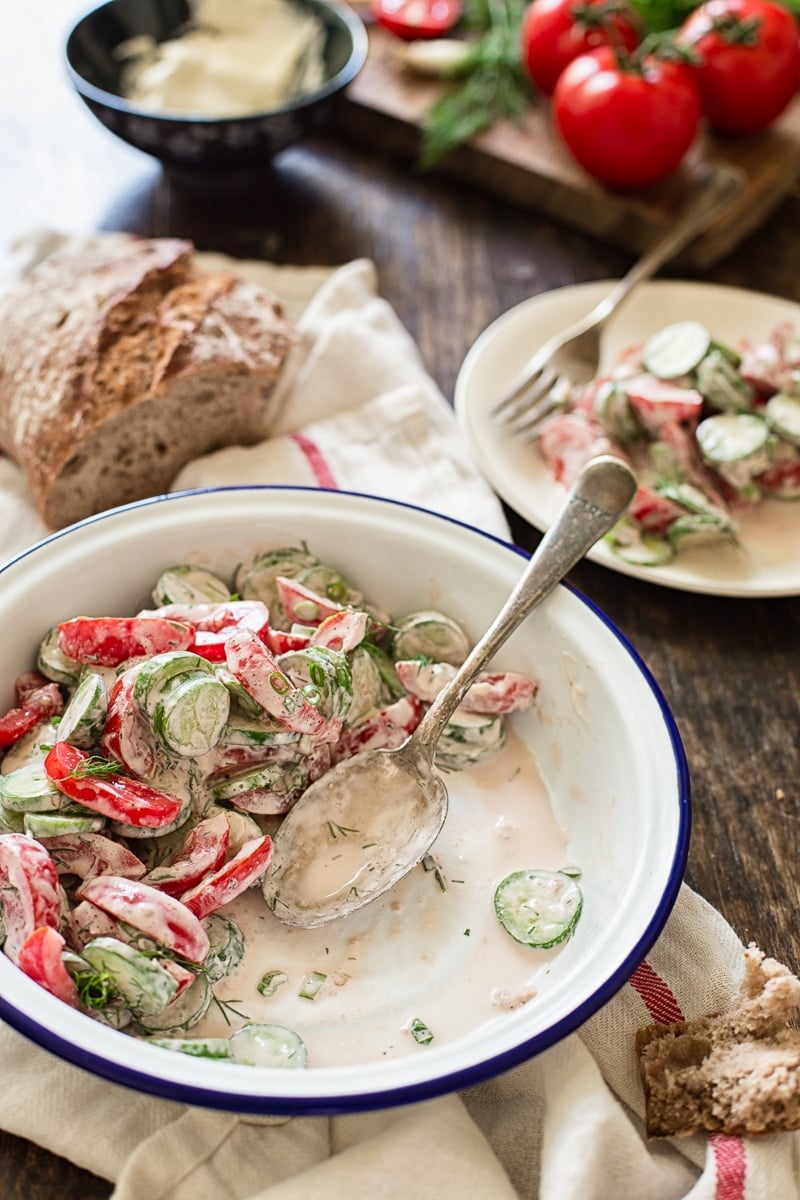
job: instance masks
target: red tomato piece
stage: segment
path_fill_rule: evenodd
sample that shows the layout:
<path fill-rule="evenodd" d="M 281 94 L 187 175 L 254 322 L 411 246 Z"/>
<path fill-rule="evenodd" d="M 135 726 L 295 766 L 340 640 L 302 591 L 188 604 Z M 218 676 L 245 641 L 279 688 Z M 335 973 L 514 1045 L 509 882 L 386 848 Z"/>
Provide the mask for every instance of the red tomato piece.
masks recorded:
<path fill-rule="evenodd" d="M 520 32 L 522 60 L 529 76 L 541 91 L 548 95 L 552 94 L 561 72 L 576 57 L 601 46 L 609 45 L 632 51 L 640 41 L 639 21 L 633 10 L 625 10 L 617 0 L 532 0 L 523 13 Z"/>
<path fill-rule="evenodd" d="M 160 946 L 191 962 L 202 963 L 207 956 L 210 948 L 208 937 L 197 916 L 180 901 L 145 883 L 116 876 L 96 876 L 81 884 L 77 891 L 79 897 L 92 903 L 117 920 L 133 926 Z"/>
<path fill-rule="evenodd" d="M 304 649 L 310 644 L 310 634 L 295 633 L 269 628 L 264 636 L 265 643 L 272 654 L 279 655 L 290 651 Z"/>
<path fill-rule="evenodd" d="M 34 930 L 20 947 L 17 964 L 24 973 L 58 999 L 75 1008 L 80 1008 L 78 992 L 74 982 L 63 963 L 62 952 L 65 946 L 65 940 L 57 930 L 50 926 L 42 926 Z"/>
<path fill-rule="evenodd" d="M 201 881 L 207 874 L 218 869 L 225 860 L 229 847 L 230 829 L 227 817 L 222 812 L 217 816 L 200 821 L 191 831 L 170 864 L 153 868 L 144 876 L 145 882 L 173 896 L 178 896 Z"/>
<path fill-rule="evenodd" d="M 160 617 L 104 617 L 100 618 L 78 617 L 58 625 L 58 644 L 63 653 L 76 661 L 87 664 L 114 667 L 129 659 L 144 656 L 148 657 L 168 651 L 188 649 L 193 641 L 194 633 L 190 625 Z"/>
<path fill-rule="evenodd" d="M 402 40 L 426 39 L 440 37 L 456 25 L 462 14 L 462 7 L 459 0 L 372 0 L 372 13 L 378 23 Z"/>
<path fill-rule="evenodd" d="M 97 906 L 87 900 L 82 900 L 72 908 L 67 919 L 66 930 L 69 944 L 79 952 L 88 942 L 98 937 L 114 937 L 122 941 L 129 941 L 129 935 L 116 920 Z"/>
<path fill-rule="evenodd" d="M 141 781 L 120 773 L 101 776 L 92 775 L 86 765 L 91 756 L 65 742 L 58 742 L 48 753 L 44 765 L 47 776 L 63 794 L 110 819 L 141 828 L 160 828 L 175 822 L 185 804 L 180 798 L 163 793 Z"/>
<path fill-rule="evenodd" d="M 133 692 L 136 675 L 136 667 L 123 672 L 110 689 L 105 725 L 100 740 L 100 748 L 104 755 L 119 762 L 125 769 L 134 775 L 149 777 L 155 772 L 157 765 L 155 742 L 150 726 L 133 701 Z"/>
<path fill-rule="evenodd" d="M 595 455 L 612 453 L 627 460 L 627 456 L 615 445 L 602 428 L 584 412 L 563 413 L 550 418 L 542 428 L 538 441 L 539 449 L 557 481 L 568 487 L 575 481 L 584 465 Z"/>
<path fill-rule="evenodd" d="M 262 875 L 271 860 L 273 849 L 271 838 L 267 835 L 246 841 L 237 854 L 216 872 L 182 895 L 181 902 L 200 920 L 227 904 L 244 891 Z"/>
<path fill-rule="evenodd" d="M 685 515 L 685 510 L 669 499 L 645 487 L 640 484 L 629 507 L 627 515 L 647 532 L 663 536 L 678 517 Z"/>
<path fill-rule="evenodd" d="M 481 672 L 468 690 L 460 705 L 462 711 L 480 714 L 505 714 L 529 709 L 533 704 L 538 691 L 538 682 L 516 672 Z"/>
<path fill-rule="evenodd" d="M 422 716 L 422 704 L 416 696 L 408 695 L 399 699 L 392 704 L 372 713 L 357 725 L 344 730 L 339 740 L 333 747 L 332 759 L 335 763 L 366 750 L 382 748 L 395 748 L 403 744 L 417 726 Z"/>
<path fill-rule="evenodd" d="M 63 834 L 39 839 L 51 855 L 59 874 L 73 874 L 85 879 L 102 874 L 111 874 L 134 878 L 141 878 L 146 872 L 145 864 L 123 844 L 99 833 L 87 832 L 85 833 Z"/>
<path fill-rule="evenodd" d="M 8 747 L 19 741 L 34 729 L 37 725 L 62 712 L 64 707 L 64 700 L 58 685 L 43 680 L 40 686 L 33 686 L 32 672 L 18 678 L 15 686 L 20 705 L 9 710 L 0 719 L 0 747 Z"/>
<path fill-rule="evenodd" d="M 275 582 L 282 607 L 288 620 L 301 625 L 318 626 L 324 618 L 344 610 L 342 605 L 321 595 L 292 579 L 277 575 Z"/>
<path fill-rule="evenodd" d="M 588 173 L 607 186 L 622 190 L 640 188 L 656 183 L 672 172 L 684 158 L 698 134 L 702 110 L 699 93 L 689 66 L 644 54 L 640 62 L 617 55 L 611 48 L 601 48 L 575 58 L 560 75 L 553 96 L 553 110 L 557 130 L 571 154 Z"/>
<path fill-rule="evenodd" d="M 718 132 L 734 135 L 753 133 L 769 126 L 785 111 L 800 86 L 800 40 L 796 18 L 783 5 L 764 0 L 708 0 L 692 12 L 683 25 L 677 39 L 680 45 L 692 47 L 699 59 L 694 71 L 707 119 Z"/>
<path fill-rule="evenodd" d="M 700 417 L 704 403 L 702 394 L 696 389 L 682 387 L 646 373 L 642 373 L 624 381 L 622 385 L 631 405 L 645 429 L 656 435 L 664 425 L 679 422 L 696 422 Z"/>
<path fill-rule="evenodd" d="M 0 835 L 0 902 L 2 906 L 5 929 L 4 951 L 13 962 L 17 962 L 21 946 L 36 929 L 43 926 L 50 926 L 56 929 L 60 926 L 62 909 L 57 869 L 47 850 L 35 839 L 24 834 L 9 833 Z"/>
<path fill-rule="evenodd" d="M 354 650 L 365 638 L 370 617 L 366 612 L 346 609 L 324 618 L 311 637 L 309 644 L 346 652 Z"/>

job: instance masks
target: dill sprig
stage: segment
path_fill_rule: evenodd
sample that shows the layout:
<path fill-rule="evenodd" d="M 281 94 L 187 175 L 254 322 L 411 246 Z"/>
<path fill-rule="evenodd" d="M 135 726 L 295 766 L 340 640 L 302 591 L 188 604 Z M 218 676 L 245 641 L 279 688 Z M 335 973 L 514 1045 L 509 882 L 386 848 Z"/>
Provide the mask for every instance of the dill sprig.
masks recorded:
<path fill-rule="evenodd" d="M 96 755 L 92 755 L 77 764 L 69 773 L 70 778 L 98 777 L 102 778 L 125 773 L 121 763 Z"/>
<path fill-rule="evenodd" d="M 464 58 L 460 60 L 445 92 L 429 111 L 419 161 L 422 170 L 430 169 L 454 148 L 501 120 L 520 118 L 531 101 L 531 87 L 521 62 L 519 43 L 519 31 L 525 0 L 471 0 L 464 18 L 465 26 L 479 32 Z"/>

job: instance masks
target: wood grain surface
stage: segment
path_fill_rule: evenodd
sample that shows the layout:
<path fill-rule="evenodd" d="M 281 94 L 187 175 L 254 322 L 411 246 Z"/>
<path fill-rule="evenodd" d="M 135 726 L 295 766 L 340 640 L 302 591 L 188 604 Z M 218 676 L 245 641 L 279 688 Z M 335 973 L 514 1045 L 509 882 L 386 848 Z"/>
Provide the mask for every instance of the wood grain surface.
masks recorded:
<path fill-rule="evenodd" d="M 632 253 L 602 237 L 591 238 L 464 181 L 419 176 L 386 150 L 349 145 L 337 130 L 284 154 L 250 194 L 220 198 L 183 194 L 164 180 L 156 163 L 119 143 L 96 124 L 69 90 L 60 63 L 61 26 L 78 0 L 30 0 L 12 8 L 12 35 L 0 48 L 0 230 L 9 239 L 38 224 L 73 232 L 122 229 L 145 234 L 191 236 L 201 248 L 303 264 L 335 264 L 363 255 L 376 262 L 381 290 L 412 333 L 432 375 L 449 398 L 463 356 L 479 332 L 503 311 L 529 296 L 568 284 L 618 276 L 632 262 Z M 800 964 L 800 600 L 735 600 L 676 593 L 584 562 L 570 579 L 607 614 L 638 651 L 660 685 L 675 716 L 690 765 L 694 811 L 688 882 L 725 915 L 744 942 L 752 940 L 797 970 Z M 792 191 L 757 231 L 700 277 L 774 293 L 800 303 L 800 196 Z M 0 1133 L 0 1197 L 4 1200 L 107 1200 L 113 1187 L 20 1138 Z M 538 532 L 509 513 L 517 543 L 531 550 L 539 540 Z"/>
<path fill-rule="evenodd" d="M 476 184 L 491 194 L 630 251 L 640 252 L 671 224 L 688 187 L 707 162 L 726 162 L 741 170 L 745 183 L 739 198 L 675 261 L 681 266 L 703 269 L 725 256 L 766 219 L 800 178 L 800 98 L 796 99 L 779 121 L 763 134 L 733 140 L 703 134 L 679 169 L 660 184 L 635 193 L 618 193 L 601 188 L 576 165 L 553 130 L 549 103 L 544 96 L 534 96 L 521 121 L 502 121 L 447 156 L 436 172 Z M 366 145 L 396 154 L 402 163 L 416 162 L 430 108 L 442 92 L 443 84 L 417 75 L 398 64 L 398 40 L 375 24 L 369 27 L 370 48 L 366 66 L 348 90 L 341 112 L 342 128 Z"/>

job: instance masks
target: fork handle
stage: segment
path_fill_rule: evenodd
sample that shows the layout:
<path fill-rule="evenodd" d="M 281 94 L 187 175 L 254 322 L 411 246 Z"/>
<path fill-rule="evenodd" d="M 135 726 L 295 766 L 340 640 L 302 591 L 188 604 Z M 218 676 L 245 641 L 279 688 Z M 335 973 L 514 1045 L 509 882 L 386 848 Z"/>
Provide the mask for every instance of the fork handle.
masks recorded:
<path fill-rule="evenodd" d="M 743 172 L 724 164 L 713 165 L 695 185 L 682 213 L 662 237 L 647 250 L 595 308 L 587 316 L 585 323 L 586 328 L 605 323 L 622 302 L 638 284 L 651 278 L 663 264 L 675 255 L 699 233 L 710 224 L 713 219 L 741 190 L 744 180 Z"/>

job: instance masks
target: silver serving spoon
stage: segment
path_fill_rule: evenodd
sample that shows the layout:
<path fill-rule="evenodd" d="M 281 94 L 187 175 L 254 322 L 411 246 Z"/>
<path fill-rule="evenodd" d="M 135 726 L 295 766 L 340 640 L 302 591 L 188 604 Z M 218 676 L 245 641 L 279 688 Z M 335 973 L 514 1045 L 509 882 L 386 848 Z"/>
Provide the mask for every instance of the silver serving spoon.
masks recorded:
<path fill-rule="evenodd" d="M 543 538 L 520 579 L 493 622 L 450 681 L 434 700 L 413 734 L 397 749 L 368 751 L 338 764 L 310 786 L 284 820 L 275 835 L 273 858 L 264 878 L 264 894 L 275 916 L 288 926 L 315 927 L 350 914 L 385 893 L 422 860 L 439 834 L 447 814 L 447 789 L 432 764 L 438 739 L 473 680 L 526 617 L 547 596 L 582 557 L 619 520 L 636 491 L 636 479 L 630 468 L 620 459 L 604 456 L 591 460 L 572 489 L 561 512 Z"/>

